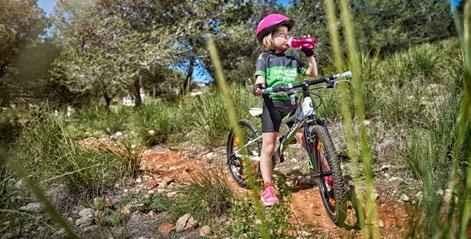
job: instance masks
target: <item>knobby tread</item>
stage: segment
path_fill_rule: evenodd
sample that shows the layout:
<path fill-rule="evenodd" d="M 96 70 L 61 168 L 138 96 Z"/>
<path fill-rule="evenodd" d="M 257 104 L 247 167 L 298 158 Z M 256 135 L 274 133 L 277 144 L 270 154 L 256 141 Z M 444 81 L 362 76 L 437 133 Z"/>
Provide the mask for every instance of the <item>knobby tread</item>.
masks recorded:
<path fill-rule="evenodd" d="M 326 209 L 327 213 L 333 222 L 337 225 L 341 225 L 344 221 L 346 216 L 347 204 L 347 187 L 341 170 L 340 161 L 338 157 L 336 152 L 335 147 L 328 133 L 326 128 L 320 125 L 315 125 L 311 127 L 311 133 L 317 136 L 322 143 L 324 147 L 324 153 L 327 160 L 329 164 L 334 182 L 334 192 L 336 203 L 335 210 L 335 214 L 331 214 L 326 203 L 326 198 L 321 191 L 321 196 L 323 199 L 324 206 Z M 321 178 L 318 182 L 322 183 Z M 314 150 L 317 152 L 317 149 Z"/>

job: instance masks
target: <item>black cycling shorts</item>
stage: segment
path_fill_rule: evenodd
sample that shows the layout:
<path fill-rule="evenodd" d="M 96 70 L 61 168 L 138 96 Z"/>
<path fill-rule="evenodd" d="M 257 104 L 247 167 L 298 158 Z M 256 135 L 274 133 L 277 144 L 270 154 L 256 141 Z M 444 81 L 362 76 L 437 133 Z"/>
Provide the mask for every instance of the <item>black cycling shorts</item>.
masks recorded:
<path fill-rule="evenodd" d="M 290 100 L 285 101 L 281 100 L 274 100 L 268 97 L 264 97 L 263 109 L 262 114 L 262 132 L 279 132 L 281 122 L 284 117 L 292 112 L 297 108 L 297 104 L 292 105 Z"/>

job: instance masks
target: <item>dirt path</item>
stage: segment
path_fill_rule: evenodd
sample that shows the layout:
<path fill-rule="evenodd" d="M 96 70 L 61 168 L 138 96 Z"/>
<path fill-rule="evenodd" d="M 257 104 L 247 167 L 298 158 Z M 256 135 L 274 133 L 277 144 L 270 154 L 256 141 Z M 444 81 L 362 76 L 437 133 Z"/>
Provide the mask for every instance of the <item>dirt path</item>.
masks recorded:
<path fill-rule="evenodd" d="M 165 177 L 170 178 L 178 184 L 182 183 L 190 177 L 192 173 L 198 170 L 204 170 L 209 167 L 224 166 L 225 155 L 222 149 L 212 152 L 197 150 L 192 150 L 184 151 L 161 148 L 147 151 L 143 155 L 141 165 L 141 169 L 156 178 Z M 361 233 L 349 231 L 340 228 L 333 224 L 329 219 L 324 208 L 317 188 L 313 187 L 293 192 L 290 201 L 290 206 L 293 212 L 292 219 L 294 223 L 312 228 L 317 231 L 321 231 L 336 238 L 361 238 Z M 381 227 L 383 238 L 403 238 L 407 227 L 411 221 L 411 215 L 408 214 L 406 209 L 411 206 L 398 202 L 379 202 L 378 211 L 381 220 L 382 228 Z M 244 192 L 231 178 L 229 181 L 235 192 L 239 194 Z"/>

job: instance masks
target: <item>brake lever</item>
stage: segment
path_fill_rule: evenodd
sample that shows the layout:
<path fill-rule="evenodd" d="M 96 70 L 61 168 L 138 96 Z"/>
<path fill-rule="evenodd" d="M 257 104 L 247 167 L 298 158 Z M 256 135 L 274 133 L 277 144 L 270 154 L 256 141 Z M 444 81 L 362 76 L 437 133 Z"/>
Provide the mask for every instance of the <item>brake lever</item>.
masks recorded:
<path fill-rule="evenodd" d="M 326 88 L 333 88 L 336 84 L 336 79 L 332 77 L 328 77 L 330 78 L 326 80 Z"/>

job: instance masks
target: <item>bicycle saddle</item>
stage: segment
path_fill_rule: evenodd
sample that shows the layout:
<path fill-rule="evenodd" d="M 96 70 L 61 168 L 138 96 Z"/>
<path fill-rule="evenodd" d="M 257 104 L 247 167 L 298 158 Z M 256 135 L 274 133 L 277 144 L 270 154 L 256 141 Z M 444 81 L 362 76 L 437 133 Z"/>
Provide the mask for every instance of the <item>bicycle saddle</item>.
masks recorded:
<path fill-rule="evenodd" d="M 250 108 L 249 111 L 250 115 L 254 117 L 260 117 L 262 113 L 262 108 Z"/>

